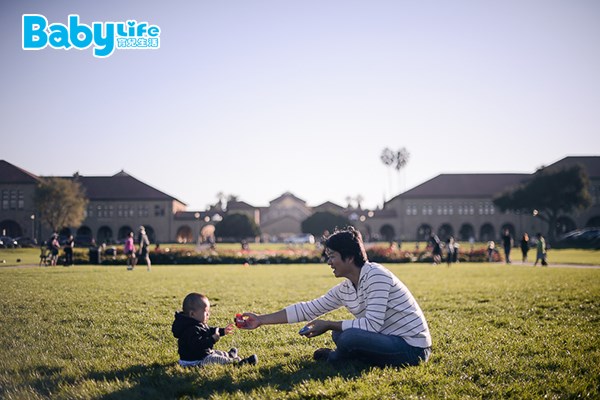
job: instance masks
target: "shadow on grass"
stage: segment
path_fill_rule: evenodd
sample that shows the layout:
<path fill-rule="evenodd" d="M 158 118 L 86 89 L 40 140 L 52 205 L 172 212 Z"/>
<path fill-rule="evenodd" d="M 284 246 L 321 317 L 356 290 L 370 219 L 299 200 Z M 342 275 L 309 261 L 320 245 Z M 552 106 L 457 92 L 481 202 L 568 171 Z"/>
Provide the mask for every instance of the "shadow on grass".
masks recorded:
<path fill-rule="evenodd" d="M 63 367 L 53 366 L 37 365 L 20 370 L 20 374 L 25 377 L 35 376 L 35 380 L 27 380 L 28 386 L 36 392 L 44 397 L 49 397 L 55 392 L 60 385 L 75 383 L 73 377 L 65 377 L 63 371 Z M 11 390 L 19 391 L 19 384 L 15 384 L 12 388 L 0 386 L 0 398 L 10 397 L 6 394 Z"/>
<path fill-rule="evenodd" d="M 122 370 L 106 372 L 92 372 L 86 378 L 94 381 L 121 384 L 126 383 L 127 388 L 121 388 L 101 397 L 112 400 L 137 398 L 152 399 L 158 399 L 179 398 L 188 396 L 206 398 L 216 394 L 236 394 L 247 393 L 262 387 L 268 387 L 278 391 L 289 392 L 293 390 L 304 381 L 315 381 L 322 382 L 332 377 L 340 377 L 344 379 L 352 379 L 358 377 L 370 367 L 358 363 L 346 364 L 340 367 L 335 367 L 326 363 L 320 363 L 310 360 L 293 363 L 291 370 L 288 364 L 278 364 L 274 366 L 242 366 L 243 370 L 237 370 L 237 366 L 226 366 L 223 372 L 213 377 L 209 376 L 199 367 L 182 369 L 174 364 L 154 364 L 147 366 L 134 366 Z"/>

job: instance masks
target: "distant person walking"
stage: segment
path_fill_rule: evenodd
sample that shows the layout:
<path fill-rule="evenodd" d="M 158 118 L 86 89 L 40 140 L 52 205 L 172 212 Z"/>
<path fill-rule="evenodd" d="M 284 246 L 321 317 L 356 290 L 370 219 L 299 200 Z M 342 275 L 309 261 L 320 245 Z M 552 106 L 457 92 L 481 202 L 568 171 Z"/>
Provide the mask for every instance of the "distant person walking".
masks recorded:
<path fill-rule="evenodd" d="M 520 246 L 522 254 L 522 261 L 523 263 L 527 262 L 527 258 L 529 249 L 529 237 L 527 232 L 525 232 L 522 237 L 520 242 Z"/>
<path fill-rule="evenodd" d="M 57 264 L 59 251 L 60 249 L 60 243 L 58 239 L 58 234 L 54 233 L 50 239 L 49 241 L 50 259 L 50 265 L 52 266 L 56 266 Z"/>
<path fill-rule="evenodd" d="M 150 242 L 146 233 L 144 226 L 140 226 L 138 237 L 139 248 L 138 255 L 140 259 L 145 259 L 147 266 L 147 271 L 151 271 L 151 263 L 149 254 L 149 250 Z"/>
<path fill-rule="evenodd" d="M 454 263 L 456 259 L 456 255 L 455 253 L 457 250 L 455 246 L 455 242 L 454 238 L 451 236 L 447 239 L 446 247 L 447 261 L 447 265 L 449 267 L 453 261 Z"/>
<path fill-rule="evenodd" d="M 439 238 L 436 234 L 432 233 L 431 232 L 430 241 L 432 248 L 433 264 L 439 264 L 441 263 L 442 251 L 442 244 Z"/>
<path fill-rule="evenodd" d="M 137 259 L 136 258 L 136 251 L 134 241 L 134 233 L 130 232 L 125 242 L 124 248 L 124 252 L 127 257 L 127 270 L 133 270 L 135 267 Z"/>
<path fill-rule="evenodd" d="M 73 235 L 70 235 L 66 241 L 63 248 L 65 256 L 65 261 L 64 266 L 72 266 L 73 264 L 73 257 L 74 239 Z"/>
<path fill-rule="evenodd" d="M 538 261 L 542 260 L 541 261 L 541 265 L 543 266 L 547 266 L 548 264 L 546 258 L 546 243 L 544 238 L 541 233 L 537 233 L 536 238 L 537 236 L 536 251 L 536 259 L 534 265 L 535 266 L 537 265 Z"/>
<path fill-rule="evenodd" d="M 509 264 L 511 263 L 510 254 L 512 248 L 514 244 L 514 240 L 509 230 L 510 229 L 505 229 L 502 238 L 503 247 L 505 255 L 505 261 L 508 265 Z"/>

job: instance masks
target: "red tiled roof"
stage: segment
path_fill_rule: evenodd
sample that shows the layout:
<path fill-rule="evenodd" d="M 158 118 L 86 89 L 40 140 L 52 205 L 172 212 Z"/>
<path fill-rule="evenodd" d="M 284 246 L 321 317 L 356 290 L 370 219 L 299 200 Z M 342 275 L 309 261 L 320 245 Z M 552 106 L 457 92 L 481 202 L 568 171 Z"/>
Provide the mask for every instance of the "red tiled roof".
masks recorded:
<path fill-rule="evenodd" d="M 285 198 L 290 197 L 301 203 L 305 204 L 306 203 L 305 200 L 303 200 L 297 197 L 290 192 L 285 192 L 280 196 L 275 199 L 270 201 L 270 204 L 272 204 L 280 201 L 284 199 Z"/>
<path fill-rule="evenodd" d="M 568 156 L 548 166 L 548 168 L 553 168 L 557 167 L 559 168 L 566 167 L 578 164 L 582 165 L 586 171 L 590 179 L 595 178 L 597 179 L 600 178 L 600 156 Z"/>
<path fill-rule="evenodd" d="M 243 201 L 236 200 L 232 200 L 227 202 L 227 209 L 228 211 L 235 210 L 253 210 L 257 208 Z"/>
<path fill-rule="evenodd" d="M 39 181 L 39 177 L 12 164 L 4 160 L 0 160 L 0 183 L 7 184 L 28 184 L 32 183 L 34 184 Z"/>
<path fill-rule="evenodd" d="M 393 198 L 445 198 L 460 197 L 464 198 L 473 197 L 492 197 L 496 194 L 521 183 L 530 177 L 532 174 L 442 174 Z"/>
<path fill-rule="evenodd" d="M 185 204 L 177 199 L 156 189 L 137 179 L 123 172 L 121 172 L 113 176 L 103 177 L 105 176 L 95 177 L 78 176 L 77 178 L 69 177 L 71 179 L 78 179 L 81 183 L 86 192 L 86 196 L 91 200 L 97 201 L 102 200 L 130 200 L 134 201 L 145 200 L 174 200 L 179 202 Z"/>
<path fill-rule="evenodd" d="M 340 211 L 340 212 L 345 210 L 345 208 L 337 204 L 330 201 L 327 201 L 317 206 L 313 207 L 313 210 L 317 211 L 321 209 L 334 209 Z"/>

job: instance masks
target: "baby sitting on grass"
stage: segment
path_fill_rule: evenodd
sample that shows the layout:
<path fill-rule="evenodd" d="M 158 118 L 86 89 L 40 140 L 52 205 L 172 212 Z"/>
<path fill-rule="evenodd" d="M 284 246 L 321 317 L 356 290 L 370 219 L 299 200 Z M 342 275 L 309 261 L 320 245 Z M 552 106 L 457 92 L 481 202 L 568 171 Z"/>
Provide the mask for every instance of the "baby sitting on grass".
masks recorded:
<path fill-rule="evenodd" d="M 197 293 L 189 293 L 183 301 L 183 312 L 175 312 L 175 319 L 172 325 L 172 333 L 178 340 L 178 352 L 180 357 L 179 364 L 184 367 L 191 366 L 203 366 L 209 364 L 226 364 L 230 363 L 247 364 L 257 364 L 256 354 L 241 360 L 237 353 L 237 349 L 233 348 L 227 352 L 213 349 L 214 344 L 220 340 L 221 336 L 231 333 L 234 329 L 234 324 L 229 324 L 224 328 L 209 327 L 207 323 L 210 313 L 210 302 L 205 295 Z"/>

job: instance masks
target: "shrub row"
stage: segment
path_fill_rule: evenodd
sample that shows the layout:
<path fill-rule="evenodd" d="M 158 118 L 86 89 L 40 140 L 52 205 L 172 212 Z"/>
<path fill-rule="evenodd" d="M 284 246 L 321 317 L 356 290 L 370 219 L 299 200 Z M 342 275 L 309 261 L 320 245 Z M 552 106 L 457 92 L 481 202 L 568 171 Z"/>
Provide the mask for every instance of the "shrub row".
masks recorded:
<path fill-rule="evenodd" d="M 313 250 L 296 252 L 292 251 L 277 252 L 229 251 L 216 251 L 200 252 L 185 250 L 174 250 L 149 253 L 152 264 L 168 265 L 243 264 L 288 264 L 321 263 L 326 262 L 320 250 Z M 367 249 L 367 256 L 370 261 L 381 263 L 432 263 L 434 259 L 430 250 L 417 251 L 405 251 L 393 248 L 377 247 Z M 458 261 L 463 262 L 484 262 L 488 261 L 487 251 L 483 248 L 469 252 L 459 252 Z M 101 265 L 126 265 L 126 256 L 116 251 L 116 254 L 102 254 Z M 493 261 L 503 260 L 498 252 L 494 252 Z M 76 258 L 76 263 L 83 261 L 79 255 Z M 84 263 L 89 263 L 88 257 Z M 445 260 L 445 253 L 443 259 Z"/>

